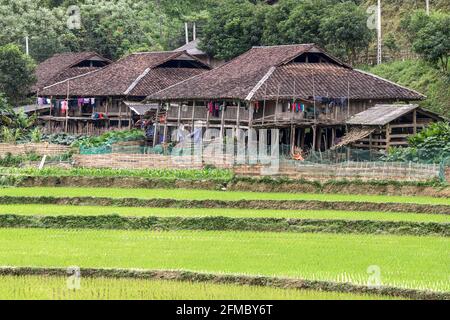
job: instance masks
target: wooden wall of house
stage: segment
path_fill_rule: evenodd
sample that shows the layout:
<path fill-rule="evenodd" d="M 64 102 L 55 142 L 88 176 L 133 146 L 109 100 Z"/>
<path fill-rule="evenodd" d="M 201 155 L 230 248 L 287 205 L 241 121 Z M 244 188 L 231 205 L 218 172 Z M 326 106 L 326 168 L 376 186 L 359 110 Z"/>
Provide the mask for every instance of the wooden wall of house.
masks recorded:
<path fill-rule="evenodd" d="M 374 126 L 375 132 L 369 136 L 356 142 L 352 145 L 354 148 L 371 149 L 388 149 L 391 147 L 404 147 L 408 146 L 408 138 L 424 129 L 430 124 L 439 120 L 438 118 L 430 114 L 425 113 L 419 109 L 413 111 L 394 120 L 385 126 L 379 127 Z"/>
<path fill-rule="evenodd" d="M 259 110 L 255 111 L 254 117 L 255 123 L 260 123 L 281 122 L 285 121 L 289 122 L 293 120 L 296 124 L 302 122 L 309 123 L 315 119 L 314 114 L 314 105 L 309 103 L 305 103 L 306 107 L 306 112 L 294 112 L 290 111 L 288 106 L 291 101 L 285 100 L 277 102 L 273 101 L 259 102 Z M 315 108 L 317 115 L 315 120 L 319 123 L 340 123 L 352 116 L 380 103 L 387 103 L 387 101 L 371 100 L 355 100 L 350 102 L 350 108 L 347 106 L 342 107 L 338 106 L 331 107 L 317 103 L 316 104 Z"/>

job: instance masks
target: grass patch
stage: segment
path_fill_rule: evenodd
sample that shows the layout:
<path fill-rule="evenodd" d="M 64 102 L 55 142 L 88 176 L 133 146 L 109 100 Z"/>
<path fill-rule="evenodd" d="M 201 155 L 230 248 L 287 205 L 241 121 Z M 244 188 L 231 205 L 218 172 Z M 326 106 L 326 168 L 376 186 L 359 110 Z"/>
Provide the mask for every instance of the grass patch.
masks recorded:
<path fill-rule="evenodd" d="M 5 300 L 137 300 L 370 300 L 377 300 L 394 299 L 384 296 L 357 294 L 324 292 L 309 290 L 283 289 L 275 288 L 228 284 L 218 284 L 138 279 L 81 278 L 79 290 L 71 290 L 67 288 L 67 277 L 47 276 L 0 276 L 0 299 Z"/>
<path fill-rule="evenodd" d="M 404 203 L 427 204 L 437 204 L 450 205 L 450 199 L 418 196 L 394 196 L 360 195 L 314 194 L 269 193 L 220 191 L 207 190 L 169 189 L 131 189 L 109 188 L 82 188 L 52 187 L 38 187 L 36 188 L 4 188 L 0 189 L 0 196 L 29 197 L 97 197 L 122 198 L 157 199 L 196 200 L 220 200 L 227 201 L 250 200 L 277 200 L 281 201 L 294 200 L 313 200 L 330 202 L 343 201 L 361 202 L 384 203 Z"/>
<path fill-rule="evenodd" d="M 4 167 L 0 169 L 0 175 L 14 175 L 34 177 L 131 177 L 153 179 L 174 179 L 197 180 L 213 180 L 228 181 L 232 179 L 234 174 L 231 170 L 206 168 L 204 169 L 112 169 L 104 168 L 100 169 L 90 168 L 72 168 L 68 169 L 60 168 L 45 168 L 41 170 L 34 168 L 10 168 Z"/>
<path fill-rule="evenodd" d="M 71 266 L 106 268 L 135 268 L 173 270 L 178 269 L 219 273 L 276 276 L 366 284 L 368 279 L 367 268 L 375 264 L 381 268 L 382 283 L 389 286 L 438 291 L 450 291 L 448 272 L 450 239 L 435 237 L 382 236 L 280 233 L 183 231 L 171 232 L 139 231 L 119 231 L 15 229 L 0 229 L 0 259 L 3 265 L 47 267 L 54 266 L 64 267 Z"/>
<path fill-rule="evenodd" d="M 137 217 L 149 217 L 153 216 L 164 217 L 224 217 L 247 218 L 292 218 L 296 219 L 337 220 L 360 220 L 383 221 L 424 222 L 446 223 L 450 223 L 450 215 L 429 214 L 382 212 L 365 212 L 322 210 L 267 210 L 245 209 L 221 209 L 215 208 L 209 209 L 193 208 L 195 209 L 175 208 L 153 208 L 131 207 L 110 207 L 88 206 L 40 205 L 31 205 L 0 205 L 0 214 L 10 214 L 30 216 L 90 216 L 109 215 L 114 214 L 122 216 Z"/>

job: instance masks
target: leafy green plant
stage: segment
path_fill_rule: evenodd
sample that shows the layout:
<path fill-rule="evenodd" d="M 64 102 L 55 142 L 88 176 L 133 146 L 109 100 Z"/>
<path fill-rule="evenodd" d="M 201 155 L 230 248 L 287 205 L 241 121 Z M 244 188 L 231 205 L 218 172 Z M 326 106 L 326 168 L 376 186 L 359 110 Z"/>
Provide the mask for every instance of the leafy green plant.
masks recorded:
<path fill-rule="evenodd" d="M 450 123 L 440 122 L 431 125 L 426 129 L 419 133 L 413 136 L 409 140 L 409 147 L 405 148 L 390 148 L 388 156 L 384 159 L 388 161 L 415 162 L 422 163 L 440 163 L 444 160 L 450 157 Z"/>
<path fill-rule="evenodd" d="M 131 130 L 117 131 L 113 131 L 107 132 L 100 136 L 94 137 L 88 137 L 77 140 L 72 145 L 81 149 L 98 148 L 110 148 L 113 144 L 118 142 L 133 141 L 142 140 L 145 138 L 145 134 L 142 130 L 136 129 Z"/>
<path fill-rule="evenodd" d="M 38 143 L 42 141 L 42 133 L 40 129 L 40 128 L 37 127 L 31 131 L 31 141 L 35 143 Z"/>

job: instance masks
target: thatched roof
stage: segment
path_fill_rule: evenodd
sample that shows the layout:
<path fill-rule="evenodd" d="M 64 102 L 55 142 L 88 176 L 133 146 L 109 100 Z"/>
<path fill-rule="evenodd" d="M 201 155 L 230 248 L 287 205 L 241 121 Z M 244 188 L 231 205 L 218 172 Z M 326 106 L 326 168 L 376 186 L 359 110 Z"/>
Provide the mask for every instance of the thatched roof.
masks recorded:
<path fill-rule="evenodd" d="M 127 96 L 144 97 L 179 82 L 209 70 L 209 67 L 194 57 L 184 52 L 147 52 L 145 53 L 136 53 L 129 55 L 102 69 L 77 77 L 71 78 L 59 83 L 44 88 L 41 94 L 47 96 L 65 96 L 69 87 L 69 96 L 76 96 L 84 97 L 97 96 Z"/>
<path fill-rule="evenodd" d="M 82 66 L 84 67 L 78 66 L 88 61 L 100 61 L 106 64 L 112 63 L 111 61 L 94 52 L 79 52 L 75 53 L 71 52 L 69 53 L 63 53 L 57 54 L 44 61 L 38 65 L 36 71 L 37 83 L 33 86 L 32 91 L 34 92 L 54 83 L 76 76 L 78 76 L 99 69 L 97 68 L 88 67 Z"/>
<path fill-rule="evenodd" d="M 279 97 L 308 99 L 313 96 L 340 97 L 347 97 L 350 92 L 350 99 L 420 100 L 426 98 L 422 94 L 376 76 L 355 69 L 333 57 L 314 44 L 302 44 L 298 45 L 272 46 L 268 47 L 255 47 L 238 57 L 222 66 L 203 74 L 168 88 L 148 97 L 149 100 L 230 99 L 236 99 L 253 101 Z M 314 55 L 320 59 L 314 63 L 304 60 L 307 55 Z"/>

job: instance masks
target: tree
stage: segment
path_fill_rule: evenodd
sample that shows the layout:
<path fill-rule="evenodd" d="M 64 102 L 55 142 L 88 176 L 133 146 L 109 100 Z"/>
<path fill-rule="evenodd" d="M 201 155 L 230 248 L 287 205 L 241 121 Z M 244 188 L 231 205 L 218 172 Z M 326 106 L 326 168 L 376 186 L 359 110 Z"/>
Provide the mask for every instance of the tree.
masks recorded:
<path fill-rule="evenodd" d="M 227 60 L 235 57 L 250 49 L 253 46 L 261 44 L 261 40 L 264 24 L 264 5 L 255 5 L 245 0 L 230 0 L 228 1 L 223 1 L 211 14 L 210 18 L 204 27 L 203 34 L 203 38 L 201 42 L 201 48 L 217 58 Z"/>
<path fill-rule="evenodd" d="M 292 11 L 296 6 L 299 2 L 296 0 L 285 0 L 281 1 L 275 6 L 268 8 L 265 17 L 265 24 L 262 39 L 262 43 L 265 45 L 276 45 L 286 43 L 288 43 L 288 37 L 287 37 L 284 29 L 285 27 L 281 22 L 288 20 L 289 16 Z"/>
<path fill-rule="evenodd" d="M 81 19 L 81 28 L 69 30 L 65 35 L 63 41 L 64 45 L 72 51 L 96 51 L 108 58 L 117 59 L 130 52 L 139 51 L 162 50 L 159 28 L 159 19 L 152 2 L 142 1 L 118 0 L 113 2 L 105 0 L 98 1 L 86 0 L 84 4 L 79 4 Z"/>
<path fill-rule="evenodd" d="M 450 15 L 442 12 L 434 12 L 429 16 L 426 15 L 424 11 L 416 11 L 411 17 L 404 20 L 402 24 L 407 33 L 412 45 L 413 50 L 420 55 L 426 60 L 438 67 L 440 67 L 443 72 L 448 72 L 449 68 L 450 50 Z"/>
<path fill-rule="evenodd" d="M 32 86 L 36 80 L 34 72 L 35 70 L 35 63 L 31 58 L 22 52 L 18 46 L 12 44 L 0 47 L 0 92 L 4 92 L 11 103 L 16 105 L 23 101 L 29 92 Z"/>
<path fill-rule="evenodd" d="M 289 15 L 288 19 L 279 22 L 278 30 L 282 33 L 278 35 L 285 43 L 295 44 L 298 43 L 315 43 L 321 45 L 325 45 L 320 34 L 320 22 L 325 17 L 325 13 L 330 4 L 328 0 L 305 0 L 295 6 Z"/>
<path fill-rule="evenodd" d="M 35 60 L 40 62 L 44 60 L 55 53 L 63 50 L 63 46 L 60 40 L 61 36 L 65 34 L 67 30 L 64 14 L 66 9 L 60 8 L 50 9 L 41 5 L 40 1 L 32 0 L 2 0 L 0 3 L 0 46 L 12 43 L 19 45 L 23 48 L 25 47 L 25 37 L 29 36 L 30 53 Z"/>
<path fill-rule="evenodd" d="M 354 3 L 348 1 L 336 5 L 329 8 L 323 16 L 320 25 L 320 33 L 322 38 L 325 42 L 328 49 L 337 55 L 347 59 L 353 65 L 359 52 L 368 47 L 374 35 L 372 31 L 367 28 L 367 17 L 365 12 Z"/>

